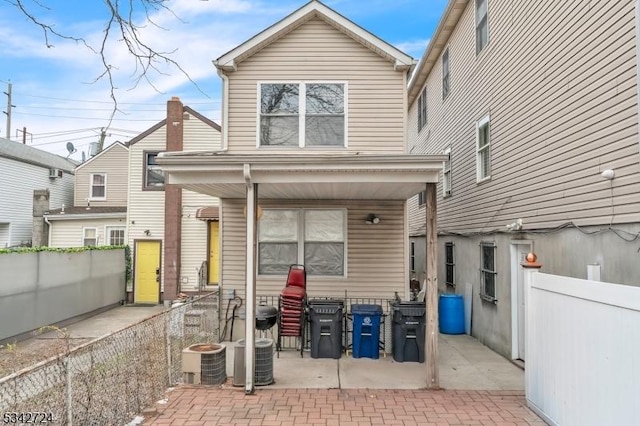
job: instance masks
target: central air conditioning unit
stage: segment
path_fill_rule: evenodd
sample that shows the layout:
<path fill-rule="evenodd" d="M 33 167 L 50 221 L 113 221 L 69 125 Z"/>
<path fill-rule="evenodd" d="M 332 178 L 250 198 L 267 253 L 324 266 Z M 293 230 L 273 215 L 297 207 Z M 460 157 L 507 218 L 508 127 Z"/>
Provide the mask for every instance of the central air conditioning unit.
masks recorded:
<path fill-rule="evenodd" d="M 185 384 L 221 385 L 227 380 L 226 369 L 226 346 L 219 344 L 195 344 L 185 348 L 182 352 L 182 366 L 183 380 Z"/>
<path fill-rule="evenodd" d="M 54 168 L 50 168 L 52 169 L 49 169 L 49 178 L 62 178 L 63 176 L 63 171 L 59 169 Z"/>
<path fill-rule="evenodd" d="M 257 386 L 271 385 L 274 381 L 273 370 L 273 365 L 274 343 L 272 339 L 260 338 L 255 339 L 255 360 L 254 383 Z M 246 374 L 245 369 L 245 339 L 241 339 L 236 342 L 234 357 L 234 365 L 233 386 L 244 386 Z"/>

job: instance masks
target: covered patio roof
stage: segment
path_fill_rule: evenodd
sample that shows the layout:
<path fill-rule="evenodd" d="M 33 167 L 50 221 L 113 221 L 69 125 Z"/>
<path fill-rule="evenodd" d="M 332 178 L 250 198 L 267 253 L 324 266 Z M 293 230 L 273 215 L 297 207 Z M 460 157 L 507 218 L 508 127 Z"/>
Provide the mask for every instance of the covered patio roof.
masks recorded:
<path fill-rule="evenodd" d="M 158 162 L 164 171 L 168 173 L 168 182 L 193 191 L 221 198 L 245 198 L 247 182 L 260 184 L 260 199 L 405 200 L 424 190 L 426 183 L 437 183 L 442 165 L 446 158 L 442 155 L 379 155 L 309 154 L 287 155 L 276 154 L 246 155 L 229 154 L 225 152 L 166 152 L 159 155 Z"/>

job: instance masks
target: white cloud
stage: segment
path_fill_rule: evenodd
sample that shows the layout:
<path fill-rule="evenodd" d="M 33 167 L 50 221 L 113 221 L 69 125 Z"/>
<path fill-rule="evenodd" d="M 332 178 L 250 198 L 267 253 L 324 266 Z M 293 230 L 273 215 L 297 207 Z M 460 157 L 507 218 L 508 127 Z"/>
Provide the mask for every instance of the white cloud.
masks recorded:
<path fill-rule="evenodd" d="M 411 40 L 398 43 L 394 43 L 395 47 L 417 59 L 420 59 L 429 43 L 431 39 L 420 39 L 418 40 Z"/>

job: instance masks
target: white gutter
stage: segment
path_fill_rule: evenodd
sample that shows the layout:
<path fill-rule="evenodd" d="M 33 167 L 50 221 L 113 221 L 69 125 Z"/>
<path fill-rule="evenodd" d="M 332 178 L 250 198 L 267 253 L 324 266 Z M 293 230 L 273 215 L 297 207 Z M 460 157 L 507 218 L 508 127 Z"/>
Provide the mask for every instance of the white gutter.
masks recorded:
<path fill-rule="evenodd" d="M 213 61 L 214 66 L 216 66 L 218 74 L 222 80 L 222 101 L 221 106 L 222 110 L 221 125 L 222 147 L 222 151 L 228 150 L 228 119 L 229 115 L 228 111 L 229 87 L 229 81 L 228 77 L 222 69 L 223 68 L 219 67 L 217 61 Z"/>

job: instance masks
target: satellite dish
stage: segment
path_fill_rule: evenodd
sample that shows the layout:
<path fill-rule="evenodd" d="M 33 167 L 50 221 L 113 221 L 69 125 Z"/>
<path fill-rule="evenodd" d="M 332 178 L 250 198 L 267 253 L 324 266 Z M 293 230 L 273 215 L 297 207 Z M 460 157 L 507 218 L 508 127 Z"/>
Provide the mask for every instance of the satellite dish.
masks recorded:
<path fill-rule="evenodd" d="M 66 145 L 66 148 L 69 154 L 70 155 L 76 152 L 74 145 L 72 142 L 68 142 Z"/>

